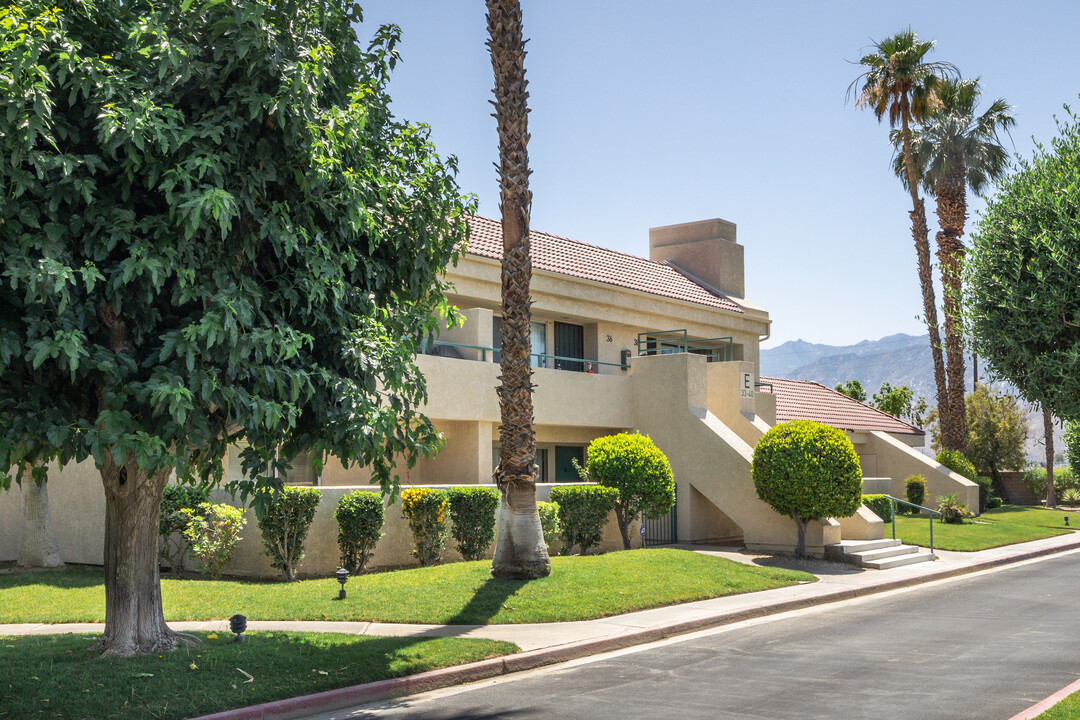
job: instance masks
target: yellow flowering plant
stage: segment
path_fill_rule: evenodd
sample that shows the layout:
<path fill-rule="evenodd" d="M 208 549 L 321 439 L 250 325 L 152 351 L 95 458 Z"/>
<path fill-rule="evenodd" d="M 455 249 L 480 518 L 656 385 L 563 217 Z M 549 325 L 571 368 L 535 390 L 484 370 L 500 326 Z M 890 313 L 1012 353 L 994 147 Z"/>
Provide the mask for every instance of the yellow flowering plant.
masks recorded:
<path fill-rule="evenodd" d="M 403 517 L 408 521 L 414 540 L 413 554 L 424 567 L 438 564 L 441 560 L 441 553 L 447 534 L 446 514 L 448 505 L 448 496 L 445 491 L 428 488 L 408 488 L 401 493 Z"/>

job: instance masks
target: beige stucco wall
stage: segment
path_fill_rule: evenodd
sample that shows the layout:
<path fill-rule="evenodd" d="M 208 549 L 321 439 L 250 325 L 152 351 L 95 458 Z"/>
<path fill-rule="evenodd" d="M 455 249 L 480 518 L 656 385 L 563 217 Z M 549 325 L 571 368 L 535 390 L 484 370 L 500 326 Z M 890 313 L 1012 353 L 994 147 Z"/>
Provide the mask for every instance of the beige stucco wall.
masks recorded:
<path fill-rule="evenodd" d="M 69 563 L 99 565 L 103 563 L 104 515 L 104 494 L 98 474 L 91 462 L 70 465 L 60 474 L 54 474 L 49 483 L 50 506 L 62 559 Z M 330 576 L 338 566 L 337 529 L 333 514 L 337 502 L 344 495 L 355 490 L 379 491 L 375 486 L 320 487 L 321 499 L 307 540 L 305 557 L 300 570 L 301 576 Z M 412 540 L 407 522 L 401 517 L 400 501 L 387 509 L 382 538 L 369 565 L 370 569 L 416 566 L 417 562 L 411 555 Z M 248 509 L 245 514 L 247 522 L 233 559 L 226 570 L 227 574 L 249 577 L 274 577 L 278 575 L 265 556 L 254 512 Z M 21 492 L 16 485 L 11 491 L 0 493 L 0 562 L 16 560 L 18 553 L 21 528 Z M 612 513 L 600 547 L 589 552 L 605 552 L 623 549 L 615 518 Z M 453 548 L 453 538 L 448 538 L 443 557 L 446 562 L 459 561 L 461 556 Z M 242 506 L 222 490 L 212 493 L 212 501 Z M 538 500 L 547 500 L 552 484 L 542 484 L 537 487 Z M 639 547 L 638 523 L 631 527 L 632 546 Z M 557 541 L 552 549 L 556 554 L 561 547 Z M 188 569 L 195 569 L 195 564 L 189 558 Z"/>
<path fill-rule="evenodd" d="M 937 508 L 937 496 L 955 493 L 959 496 L 959 500 L 972 509 L 978 509 L 978 485 L 970 481 L 886 433 L 870 432 L 849 433 L 864 465 L 864 474 L 891 478 L 891 496 L 902 498 L 906 497 L 905 479 L 911 475 L 923 475 L 926 479 L 926 499 L 929 507 Z M 867 469 L 872 462 L 873 470 Z"/>

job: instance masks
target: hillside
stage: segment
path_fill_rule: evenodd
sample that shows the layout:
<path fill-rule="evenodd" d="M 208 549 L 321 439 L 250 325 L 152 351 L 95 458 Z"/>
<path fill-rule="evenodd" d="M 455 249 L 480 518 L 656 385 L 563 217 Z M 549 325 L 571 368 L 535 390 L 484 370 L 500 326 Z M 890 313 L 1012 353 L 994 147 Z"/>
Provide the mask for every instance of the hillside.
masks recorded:
<path fill-rule="evenodd" d="M 810 343 L 802 340 L 788 341 L 774 348 L 761 350 L 760 371 L 762 375 L 818 382 L 829 387 L 854 379 L 859 379 L 870 397 L 886 382 L 894 385 L 906 385 L 925 398 L 930 408 L 934 407 L 933 363 L 928 336 L 896 334 L 876 340 L 865 340 L 853 345 L 838 346 Z M 1027 447 L 1028 458 L 1041 463 L 1044 457 L 1042 415 L 1037 409 L 1029 414 L 1030 437 Z M 972 390 L 972 371 L 970 356 L 966 364 L 966 392 Z M 1061 452 L 1060 426 L 1055 426 L 1055 451 Z M 1006 392 L 1016 393 L 1010 385 L 999 383 Z M 980 379 L 986 381 L 985 373 L 981 372 Z"/>

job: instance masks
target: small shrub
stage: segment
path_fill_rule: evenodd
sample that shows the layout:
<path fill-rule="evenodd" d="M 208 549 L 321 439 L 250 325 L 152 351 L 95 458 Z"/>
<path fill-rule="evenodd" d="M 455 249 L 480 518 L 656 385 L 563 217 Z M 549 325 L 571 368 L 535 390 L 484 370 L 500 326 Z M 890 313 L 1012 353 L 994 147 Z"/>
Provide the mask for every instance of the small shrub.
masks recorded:
<path fill-rule="evenodd" d="M 545 502 L 541 501 L 537 503 L 544 541 L 550 551 L 551 546 L 559 537 L 561 528 L 558 515 L 559 511 L 559 505 L 554 502 Z"/>
<path fill-rule="evenodd" d="M 402 492 L 402 514 L 408 521 L 414 540 L 413 554 L 423 567 L 435 565 L 442 561 L 441 553 L 447 534 L 446 518 L 448 501 L 446 491 L 425 488 L 409 488 Z"/>
<path fill-rule="evenodd" d="M 592 486 L 559 486 L 551 489 L 550 500 L 558 505 L 558 517 L 561 528 L 562 554 L 569 555 L 575 545 L 579 546 L 581 555 L 585 555 L 589 548 L 599 545 L 602 539 L 604 527 L 619 498 L 618 490 L 597 485 Z"/>
<path fill-rule="evenodd" d="M 1046 496 L 1046 468 L 1034 468 L 1026 471 L 1023 477 L 1023 482 L 1027 490 L 1038 498 Z M 1054 481 L 1055 493 L 1059 496 L 1070 488 L 1077 488 L 1078 484 L 1075 476 L 1069 467 L 1054 467 Z"/>
<path fill-rule="evenodd" d="M 667 513 L 675 503 L 675 485 L 672 470 L 664 453 L 645 435 L 620 433 L 598 438 L 590 443 L 587 453 L 588 459 L 585 471 L 586 478 L 601 485 L 615 489 L 620 493 L 615 509 L 616 517 L 625 550 L 630 550 L 629 525 L 642 514 L 652 517 L 659 517 Z"/>
<path fill-rule="evenodd" d="M 303 557 L 306 537 L 314 518 L 321 496 L 320 490 L 314 488 L 286 486 L 274 491 L 258 524 L 261 532 L 266 555 L 271 558 L 271 566 L 282 571 L 284 579 L 291 582 L 297 579 L 296 572 Z"/>
<path fill-rule="evenodd" d="M 184 561 L 191 543 L 184 534 L 189 518 L 180 511 L 187 509 L 196 509 L 200 505 L 209 501 L 209 488 L 189 485 L 169 485 L 165 486 L 161 507 L 159 526 L 159 533 L 161 537 L 160 550 L 160 557 L 168 562 L 173 573 L 179 573 L 183 568 Z"/>
<path fill-rule="evenodd" d="M 926 494 L 926 485 L 925 476 L 919 475 L 910 475 L 905 480 L 905 497 L 908 502 L 921 506 L 925 506 Z M 908 507 L 904 512 L 920 512 L 912 508 Z"/>
<path fill-rule="evenodd" d="M 495 537 L 496 515 L 500 499 L 499 493 L 495 488 L 481 487 L 459 487 L 449 489 L 449 509 L 452 526 L 451 533 L 455 541 L 455 547 L 466 561 L 482 560 Z"/>
<path fill-rule="evenodd" d="M 963 454 L 958 451 L 945 449 L 939 452 L 936 458 L 937 462 L 945 466 L 951 470 L 970 480 L 975 481 L 977 477 L 977 472 L 974 466 Z"/>
<path fill-rule="evenodd" d="M 994 495 L 993 490 L 993 479 L 983 476 L 978 476 L 973 480 L 979 485 L 979 513 L 984 512 L 987 508 L 990 497 Z"/>
<path fill-rule="evenodd" d="M 201 503 L 197 508 L 187 508 L 180 511 L 185 516 L 187 525 L 183 532 L 190 543 L 190 551 L 198 559 L 201 571 L 213 579 L 219 579 L 225 567 L 231 559 L 237 543 L 241 538 L 240 532 L 246 523 L 243 510 L 224 504 Z"/>
<path fill-rule="evenodd" d="M 866 506 L 886 523 L 891 523 L 893 519 L 892 502 L 886 495 L 880 494 L 872 494 L 868 495 L 862 495 L 862 504 Z"/>
<path fill-rule="evenodd" d="M 1065 488 L 1059 496 L 1059 501 L 1063 504 L 1072 506 L 1080 503 L 1080 489 L 1074 488 Z"/>
<path fill-rule="evenodd" d="M 377 493 L 359 490 L 344 495 L 338 502 L 334 515 L 335 519 L 338 524 L 338 542 L 340 553 L 340 565 L 352 574 L 361 573 L 374 551 L 378 541 L 383 535 L 381 530 L 385 520 L 385 511 L 381 496 Z"/>
<path fill-rule="evenodd" d="M 969 515 L 965 504 L 960 502 L 956 493 L 937 497 L 938 509 L 941 514 L 941 522 L 952 524 L 960 524 Z"/>
<path fill-rule="evenodd" d="M 988 500 L 987 505 L 987 509 L 995 509 L 1000 507 L 1004 504 L 1001 498 L 996 496 L 991 496 Z"/>

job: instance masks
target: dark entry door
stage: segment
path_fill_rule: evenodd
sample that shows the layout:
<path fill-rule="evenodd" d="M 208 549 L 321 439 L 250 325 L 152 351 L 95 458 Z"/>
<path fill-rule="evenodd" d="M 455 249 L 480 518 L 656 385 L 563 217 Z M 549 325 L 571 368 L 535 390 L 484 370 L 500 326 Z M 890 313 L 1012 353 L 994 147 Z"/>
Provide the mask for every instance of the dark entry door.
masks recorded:
<path fill-rule="evenodd" d="M 554 354 L 557 356 L 573 358 L 584 358 L 583 326 L 555 321 L 554 327 Z M 566 360 L 555 360 L 555 369 L 568 370 L 582 372 L 585 368 L 584 362 L 577 362 Z"/>

